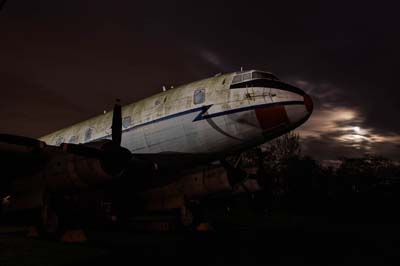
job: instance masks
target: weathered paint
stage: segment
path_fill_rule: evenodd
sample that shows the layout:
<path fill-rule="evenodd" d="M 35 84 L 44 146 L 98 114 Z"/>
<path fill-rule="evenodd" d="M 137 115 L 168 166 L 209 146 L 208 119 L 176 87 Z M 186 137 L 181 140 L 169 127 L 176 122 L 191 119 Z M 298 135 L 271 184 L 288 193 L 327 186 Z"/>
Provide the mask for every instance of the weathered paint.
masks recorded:
<path fill-rule="evenodd" d="M 310 114 L 304 105 L 303 95 L 288 91 L 273 88 L 253 87 L 249 88 L 229 89 L 232 80 L 236 73 L 227 74 L 198 81 L 169 90 L 123 107 L 122 112 L 122 118 L 130 117 L 130 124 L 123 127 L 122 145 L 134 153 L 184 152 L 185 153 L 208 153 L 239 149 L 265 142 L 265 130 L 270 130 L 276 122 L 283 119 L 283 112 L 287 113 L 285 117 L 287 131 L 296 126 Z M 56 145 L 62 142 L 68 142 L 76 136 L 79 143 L 89 142 L 104 138 L 110 138 L 111 131 L 112 111 L 50 134 L 41 138 L 46 143 Z M 194 92 L 200 88 L 205 89 L 205 101 L 200 104 L 195 104 L 193 98 Z M 85 141 L 85 134 L 90 127 L 92 133 L 90 138 Z M 273 117 L 278 108 L 280 112 L 280 118 Z"/>

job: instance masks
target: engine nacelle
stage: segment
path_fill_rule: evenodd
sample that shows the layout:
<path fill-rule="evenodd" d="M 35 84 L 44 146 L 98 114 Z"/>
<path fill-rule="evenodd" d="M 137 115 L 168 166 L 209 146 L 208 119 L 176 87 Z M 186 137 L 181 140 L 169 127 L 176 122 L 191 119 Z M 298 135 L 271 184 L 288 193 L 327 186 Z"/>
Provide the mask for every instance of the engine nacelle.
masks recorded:
<path fill-rule="evenodd" d="M 123 148 L 115 146 L 112 142 L 106 140 L 100 142 L 80 145 L 72 144 L 62 144 L 60 148 L 50 147 L 51 151 L 51 156 L 43 171 L 48 189 L 55 191 L 60 190 L 66 190 L 79 188 L 96 187 L 107 184 L 114 178 L 120 175 L 131 159 L 131 155 L 129 151 Z"/>
<path fill-rule="evenodd" d="M 47 188 L 52 191 L 65 190 L 80 188 L 86 188 L 90 186 L 97 186 L 102 185 L 112 180 L 113 176 L 106 171 L 102 166 L 100 159 L 81 156 L 75 154 L 61 153 L 51 159 L 43 170 L 43 174 L 46 181 Z"/>

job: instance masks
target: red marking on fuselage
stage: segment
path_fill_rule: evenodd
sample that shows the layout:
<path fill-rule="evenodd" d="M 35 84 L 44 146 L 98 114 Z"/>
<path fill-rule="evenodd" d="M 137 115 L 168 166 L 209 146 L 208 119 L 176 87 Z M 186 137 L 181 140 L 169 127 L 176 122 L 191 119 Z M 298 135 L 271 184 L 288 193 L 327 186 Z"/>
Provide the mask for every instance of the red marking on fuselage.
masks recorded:
<path fill-rule="evenodd" d="M 260 125 L 263 130 L 267 130 L 276 128 L 282 125 L 283 124 L 287 124 L 289 123 L 289 119 L 286 112 L 285 107 L 282 105 L 274 105 L 276 106 L 272 106 L 264 108 L 256 109 L 255 111 L 257 119 L 258 120 Z"/>

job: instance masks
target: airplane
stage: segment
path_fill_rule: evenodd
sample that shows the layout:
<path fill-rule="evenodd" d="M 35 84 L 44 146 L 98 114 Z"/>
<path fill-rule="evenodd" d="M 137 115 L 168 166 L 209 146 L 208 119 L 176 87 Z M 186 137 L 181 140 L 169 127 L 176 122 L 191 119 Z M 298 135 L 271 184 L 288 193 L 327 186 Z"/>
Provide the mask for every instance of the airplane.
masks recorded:
<path fill-rule="evenodd" d="M 112 111 L 49 134 L 38 139 L 0 133 L 0 157 L 2 164 L 1 192 L 3 209 L 5 213 L 23 209 L 37 210 L 38 226 L 49 233 L 51 227 L 57 227 L 65 220 L 77 219 L 73 213 L 75 206 L 69 202 L 78 191 L 107 190 L 117 183 L 123 188 L 117 196 L 124 201 L 130 195 L 136 195 L 144 210 L 160 210 L 181 208 L 184 214 L 188 213 L 185 202 L 203 197 L 208 194 L 226 191 L 236 187 L 238 192 L 262 189 L 258 181 L 226 161 L 226 157 L 257 146 L 291 131 L 305 122 L 313 112 L 313 102 L 310 96 L 300 89 L 282 81 L 272 73 L 258 70 L 241 71 L 221 74 L 164 91 L 140 101 L 122 107 L 118 99 Z M 214 161 L 221 161 L 215 166 Z"/>

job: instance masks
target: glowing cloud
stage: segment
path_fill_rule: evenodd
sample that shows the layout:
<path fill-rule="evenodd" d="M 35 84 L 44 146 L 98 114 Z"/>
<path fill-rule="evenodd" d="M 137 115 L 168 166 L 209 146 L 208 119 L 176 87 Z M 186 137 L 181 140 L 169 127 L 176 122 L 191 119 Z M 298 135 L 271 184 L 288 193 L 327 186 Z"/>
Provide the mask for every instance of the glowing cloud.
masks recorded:
<path fill-rule="evenodd" d="M 364 153 L 378 153 L 384 155 L 385 151 L 389 151 L 393 156 L 393 151 L 396 147 L 400 147 L 400 135 L 382 133 L 367 125 L 365 117 L 358 107 L 352 107 L 337 106 L 334 101 L 330 101 L 334 95 L 329 88 L 334 87 L 327 84 L 316 86 L 304 80 L 296 80 L 293 83 L 304 89 L 313 96 L 314 100 L 318 103 L 313 113 L 308 121 L 296 130 L 300 135 L 304 143 L 307 147 L 306 141 L 319 142 L 319 150 L 326 154 L 329 153 L 333 156 L 350 156 L 351 150 L 355 150 L 359 152 L 352 155 L 360 155 Z M 329 147 L 329 152 L 323 151 Z M 337 89 L 332 91 L 341 91 Z"/>

